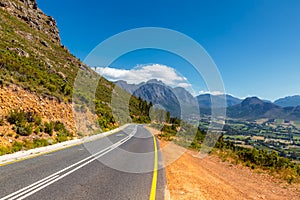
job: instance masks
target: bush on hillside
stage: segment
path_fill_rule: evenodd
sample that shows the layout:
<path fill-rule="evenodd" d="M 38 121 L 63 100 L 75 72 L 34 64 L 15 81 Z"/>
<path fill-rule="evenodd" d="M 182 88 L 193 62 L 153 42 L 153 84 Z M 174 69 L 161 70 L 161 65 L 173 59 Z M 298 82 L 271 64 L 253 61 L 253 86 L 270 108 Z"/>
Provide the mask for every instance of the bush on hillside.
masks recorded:
<path fill-rule="evenodd" d="M 7 120 L 10 124 L 14 124 L 18 126 L 22 126 L 27 122 L 26 113 L 23 111 L 12 110 L 7 118 Z"/>
<path fill-rule="evenodd" d="M 54 126 L 53 122 L 45 122 L 44 125 L 44 132 L 51 136 L 53 135 Z"/>

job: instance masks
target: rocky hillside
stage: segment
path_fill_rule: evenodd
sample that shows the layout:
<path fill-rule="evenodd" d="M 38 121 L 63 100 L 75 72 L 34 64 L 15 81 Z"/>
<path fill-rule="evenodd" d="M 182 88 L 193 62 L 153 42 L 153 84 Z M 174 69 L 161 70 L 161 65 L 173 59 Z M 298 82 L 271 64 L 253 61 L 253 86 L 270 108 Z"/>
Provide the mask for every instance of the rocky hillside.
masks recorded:
<path fill-rule="evenodd" d="M 0 3 L 0 7 L 4 8 L 7 11 L 11 14 L 15 16 L 28 24 L 30 27 L 47 34 L 53 43 L 60 44 L 60 40 L 58 28 L 56 26 L 56 21 L 50 16 L 45 15 L 37 6 L 36 0 L 19 0 L 21 1 L 2 0 Z"/>
<path fill-rule="evenodd" d="M 97 128 L 93 124 L 97 121 L 102 130 L 107 130 L 119 125 L 119 121 L 112 115 L 111 98 L 115 85 L 100 76 L 94 99 L 87 97 L 85 93 L 72 90 L 78 70 L 87 74 L 92 79 L 99 79 L 98 75 L 69 52 L 67 48 L 61 44 L 59 33 L 54 18 L 45 14 L 39 9 L 35 0 L 1 0 L 0 5 L 0 116 L 0 154 L 12 152 L 22 149 L 45 145 L 70 139 L 82 135 L 93 133 Z M 140 102 L 137 98 L 131 98 L 130 103 L 130 116 L 137 119 L 145 113 L 138 108 Z M 129 94 L 119 90 L 113 95 L 125 97 L 129 98 Z M 75 101 L 74 111 L 71 104 L 73 95 L 81 101 Z M 97 107 L 91 108 L 87 102 L 94 102 Z M 130 121 L 129 117 L 124 114 L 127 118 L 122 122 Z M 119 113 L 126 112 L 120 108 Z M 147 120 L 147 115 L 142 119 Z"/>
<path fill-rule="evenodd" d="M 1 18 L 0 34 L 1 38 L 0 47 L 0 65 L 1 71 L 0 76 L 2 85 L 8 83 L 16 83 L 24 88 L 43 95 L 48 95 L 55 96 L 65 101 L 68 101 L 71 93 L 71 88 L 75 78 L 78 68 L 87 68 L 77 59 L 69 53 L 69 52 L 60 42 L 58 31 L 55 20 L 51 17 L 46 15 L 38 8 L 34 0 L 2 0 L 0 6 L 1 6 L 0 13 Z"/>

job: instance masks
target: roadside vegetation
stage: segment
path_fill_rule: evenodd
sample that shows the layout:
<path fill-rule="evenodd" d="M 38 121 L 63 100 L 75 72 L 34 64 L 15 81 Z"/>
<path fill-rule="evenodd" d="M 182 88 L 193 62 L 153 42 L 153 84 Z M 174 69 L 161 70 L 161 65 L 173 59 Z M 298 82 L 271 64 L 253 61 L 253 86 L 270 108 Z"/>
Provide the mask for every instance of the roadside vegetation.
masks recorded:
<path fill-rule="evenodd" d="M 254 148 L 247 148 L 235 145 L 229 141 L 224 141 L 223 136 L 221 136 L 218 141 L 211 153 L 220 157 L 222 161 L 227 162 L 234 164 L 240 164 L 250 168 L 258 173 L 268 173 L 276 177 L 284 180 L 290 183 L 300 183 L 300 164 L 293 161 L 287 158 L 282 157 L 278 155 L 277 151 L 258 150 Z M 157 121 L 150 126 L 157 129 L 161 131 L 157 138 L 168 141 L 173 141 L 174 143 L 187 148 L 199 150 L 204 140 L 207 131 L 189 124 L 176 118 L 170 118 L 170 120 L 165 122 L 161 122 Z"/>
<path fill-rule="evenodd" d="M 12 110 L 10 114 L 6 116 L 6 120 L 3 120 L 3 124 L 8 122 L 8 125 L 12 127 L 13 132 L 7 135 L 15 139 L 10 141 L 11 145 L 1 146 L 0 149 L 0 156 L 9 153 L 13 153 L 22 150 L 26 150 L 38 147 L 46 146 L 57 143 L 66 141 L 73 138 L 73 136 L 66 128 L 63 123 L 59 121 L 54 121 L 56 122 L 51 121 L 47 122 L 46 120 L 44 123 L 39 115 L 31 112 L 25 112 L 21 110 Z"/>
<path fill-rule="evenodd" d="M 247 148 L 239 146 L 234 145 L 233 142 L 220 140 L 217 144 L 215 148 L 212 153 L 218 155 L 223 161 L 230 162 L 234 164 L 241 164 L 254 170 L 258 172 L 266 172 L 276 177 L 281 178 L 285 180 L 289 183 L 300 183 L 300 164 L 292 161 L 287 158 L 279 156 L 276 151 L 258 150 L 254 148 Z"/>

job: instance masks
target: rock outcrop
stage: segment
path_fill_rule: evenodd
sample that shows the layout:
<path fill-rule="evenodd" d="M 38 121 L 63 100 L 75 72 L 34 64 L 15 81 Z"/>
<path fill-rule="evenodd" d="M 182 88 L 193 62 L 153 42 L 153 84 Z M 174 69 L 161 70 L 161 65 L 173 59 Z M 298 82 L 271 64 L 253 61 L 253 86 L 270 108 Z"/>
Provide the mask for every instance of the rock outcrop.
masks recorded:
<path fill-rule="evenodd" d="M 45 15 L 37 6 L 36 0 L 13 0 L 15 1 L 7 0 L 1 0 L 0 5 L 3 9 L 7 10 L 8 12 L 26 22 L 29 26 L 42 32 L 46 34 L 50 37 L 52 42 L 61 44 L 60 43 L 59 30 L 58 30 L 56 22 L 53 17 Z"/>

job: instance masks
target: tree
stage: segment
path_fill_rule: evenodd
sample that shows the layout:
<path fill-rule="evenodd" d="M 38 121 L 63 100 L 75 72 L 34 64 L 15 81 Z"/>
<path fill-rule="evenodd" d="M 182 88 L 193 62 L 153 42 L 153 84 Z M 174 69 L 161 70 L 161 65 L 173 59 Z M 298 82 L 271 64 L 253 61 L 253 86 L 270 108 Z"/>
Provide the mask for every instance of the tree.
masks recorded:
<path fill-rule="evenodd" d="M 166 122 L 169 123 L 170 123 L 170 114 L 169 110 L 166 114 Z"/>

